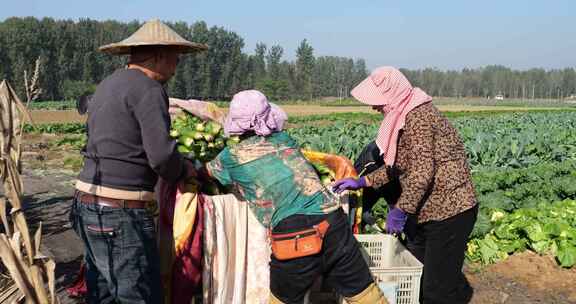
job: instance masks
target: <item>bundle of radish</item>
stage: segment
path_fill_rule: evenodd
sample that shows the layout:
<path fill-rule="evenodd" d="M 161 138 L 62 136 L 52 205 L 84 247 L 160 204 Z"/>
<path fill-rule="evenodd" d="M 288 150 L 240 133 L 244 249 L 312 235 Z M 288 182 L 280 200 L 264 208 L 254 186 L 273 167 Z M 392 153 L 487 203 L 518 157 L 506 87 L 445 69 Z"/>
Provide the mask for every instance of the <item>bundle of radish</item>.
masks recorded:
<path fill-rule="evenodd" d="M 204 121 L 190 114 L 186 114 L 176 117 L 172 123 L 172 129 L 170 133 L 172 137 L 177 139 L 178 146 L 177 147 L 178 151 L 188 158 L 197 160 L 204 163 L 214 159 L 219 152 L 226 146 L 234 145 L 240 141 L 239 136 L 233 136 L 229 138 L 225 138 L 222 126 L 216 122 L 210 121 Z"/>

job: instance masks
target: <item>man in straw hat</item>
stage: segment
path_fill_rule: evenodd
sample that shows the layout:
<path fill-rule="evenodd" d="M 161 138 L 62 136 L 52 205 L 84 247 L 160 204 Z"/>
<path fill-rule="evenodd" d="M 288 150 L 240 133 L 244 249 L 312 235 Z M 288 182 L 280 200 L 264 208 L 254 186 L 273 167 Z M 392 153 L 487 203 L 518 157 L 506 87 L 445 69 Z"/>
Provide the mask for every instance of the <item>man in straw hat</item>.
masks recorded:
<path fill-rule="evenodd" d="M 71 216 L 76 231 L 82 239 L 85 246 L 86 277 L 88 289 L 88 303 L 161 303 L 162 299 L 155 225 L 151 208 L 154 197 L 154 187 L 159 177 L 168 182 L 177 183 L 193 172 L 192 167 L 175 149 L 176 145 L 169 135 L 170 123 L 168 111 L 168 96 L 163 86 L 174 74 L 181 54 L 206 50 L 208 46 L 187 41 L 159 20 L 153 20 L 146 23 L 130 37 L 120 42 L 102 46 L 99 51 L 115 55 L 130 55 L 128 65 L 109 76 L 99 84 L 89 106 L 87 126 L 88 130 L 88 140 L 83 152 L 84 166 L 78 178 Z"/>

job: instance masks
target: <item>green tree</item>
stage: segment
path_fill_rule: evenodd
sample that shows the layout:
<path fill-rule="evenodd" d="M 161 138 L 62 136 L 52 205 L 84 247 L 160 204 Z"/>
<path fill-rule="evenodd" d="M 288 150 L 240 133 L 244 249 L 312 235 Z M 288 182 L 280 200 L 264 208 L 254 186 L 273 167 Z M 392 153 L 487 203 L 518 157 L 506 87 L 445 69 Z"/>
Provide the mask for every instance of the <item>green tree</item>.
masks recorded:
<path fill-rule="evenodd" d="M 75 100 L 79 97 L 86 94 L 91 94 L 95 92 L 96 86 L 95 84 L 84 81 L 65 80 L 63 84 L 63 92 L 65 100 Z"/>
<path fill-rule="evenodd" d="M 280 73 L 280 65 L 281 59 L 283 55 L 283 49 L 282 47 L 278 45 L 273 45 L 269 50 L 266 59 L 267 59 L 267 63 L 268 77 L 273 80 L 279 80 L 281 74 Z"/>
<path fill-rule="evenodd" d="M 314 50 L 306 39 L 301 42 L 296 53 L 296 61 L 282 61 L 283 49 L 279 44 L 269 48 L 263 43 L 257 43 L 254 56 L 243 53 L 244 41 L 237 33 L 215 26 L 208 28 L 205 22 L 199 21 L 191 24 L 184 22 L 174 22 L 169 25 L 186 39 L 208 44 L 210 48 L 207 52 L 183 56 L 174 79 L 168 84 L 169 94 L 184 98 L 228 98 L 239 90 L 251 88 L 263 88 L 276 99 L 297 98 L 307 99 L 325 96 L 348 96 L 350 90 L 368 75 L 365 60 L 331 56 L 314 57 Z M 10 80 L 19 95 L 24 96 L 23 77 L 25 69 L 30 70 L 37 58 L 41 58 L 43 73 L 41 80 L 43 92 L 41 99 L 61 99 L 76 95 L 71 88 L 81 86 L 75 82 L 92 84 L 97 83 L 126 64 L 126 56 L 113 56 L 96 51 L 99 46 L 124 39 L 140 27 L 142 22 L 95 21 L 90 19 L 70 20 L 56 20 L 51 18 L 13 17 L 0 21 L 0 77 Z M 576 93 L 576 75 L 574 67 L 554 70 L 534 69 L 519 71 L 498 65 L 447 71 L 434 68 L 402 70 L 414 86 L 418 86 L 434 96 L 479 97 L 489 97 L 500 93 L 512 98 L 538 99 L 543 98 L 561 99 Z"/>
<path fill-rule="evenodd" d="M 214 46 L 209 44 L 209 39 L 210 33 L 205 22 L 196 22 L 191 27 L 191 40 L 200 43 L 204 43 L 209 45 L 209 52 L 203 52 L 190 55 L 187 55 L 187 65 L 186 73 L 188 74 L 187 81 L 187 89 L 188 97 L 198 98 L 202 99 L 209 96 L 211 84 L 210 73 L 210 64 L 208 55 Z"/>
<path fill-rule="evenodd" d="M 564 90 L 565 94 L 563 95 L 567 96 L 576 95 L 576 73 L 575 69 L 571 68 L 567 68 L 563 70 L 562 82 L 561 86 Z"/>
<path fill-rule="evenodd" d="M 254 71 L 254 75 L 255 81 L 259 81 L 265 79 L 267 75 L 266 74 L 266 56 L 267 46 L 263 43 L 259 43 L 257 44 L 256 44 L 253 69 Z"/>
<path fill-rule="evenodd" d="M 356 60 L 354 64 L 354 73 L 353 78 L 352 80 L 354 84 L 358 84 L 368 76 L 368 73 L 366 68 L 366 64 L 364 59 L 356 59 Z"/>
<path fill-rule="evenodd" d="M 312 75 L 314 68 L 314 60 L 313 49 L 308 43 L 306 39 L 304 39 L 296 51 L 296 79 L 297 83 L 296 88 L 300 93 L 300 97 L 302 98 L 313 99 L 313 94 Z"/>
<path fill-rule="evenodd" d="M 289 85 L 288 81 L 283 79 L 277 80 L 270 79 L 266 79 L 258 83 L 259 89 L 266 95 L 268 99 L 273 101 L 276 100 L 281 100 L 286 99 L 289 92 Z"/>

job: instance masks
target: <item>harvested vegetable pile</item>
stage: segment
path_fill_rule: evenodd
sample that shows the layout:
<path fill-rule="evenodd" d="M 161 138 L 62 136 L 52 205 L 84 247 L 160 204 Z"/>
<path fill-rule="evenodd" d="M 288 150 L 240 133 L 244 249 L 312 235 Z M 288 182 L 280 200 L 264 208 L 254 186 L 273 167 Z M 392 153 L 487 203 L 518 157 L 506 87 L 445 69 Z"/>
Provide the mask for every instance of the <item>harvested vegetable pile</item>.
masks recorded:
<path fill-rule="evenodd" d="M 190 159 L 196 159 L 204 163 L 214 159 L 218 153 L 228 145 L 234 145 L 240 141 L 239 136 L 233 136 L 227 139 L 224 135 L 223 127 L 218 123 L 211 121 L 206 122 L 188 113 L 179 116 L 173 121 L 170 135 L 177 140 L 178 146 L 178 151 Z"/>
<path fill-rule="evenodd" d="M 522 208 L 509 213 L 502 210 L 493 210 L 490 220 L 495 223 L 495 227 L 485 236 L 471 240 L 468 245 L 467 258 L 472 261 L 487 264 L 497 262 L 506 258 L 509 254 L 530 249 L 540 254 L 548 253 L 554 255 L 558 263 L 563 267 L 571 268 L 576 264 L 576 200 L 567 200 L 550 204 L 541 204 L 534 208 Z"/>

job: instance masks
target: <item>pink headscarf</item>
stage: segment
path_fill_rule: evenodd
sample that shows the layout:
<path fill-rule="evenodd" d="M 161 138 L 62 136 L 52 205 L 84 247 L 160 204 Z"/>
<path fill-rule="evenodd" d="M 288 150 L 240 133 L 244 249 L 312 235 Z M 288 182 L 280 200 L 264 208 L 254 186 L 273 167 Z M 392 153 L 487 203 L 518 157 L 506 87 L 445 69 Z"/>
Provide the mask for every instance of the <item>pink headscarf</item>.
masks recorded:
<path fill-rule="evenodd" d="M 241 135 L 249 131 L 254 131 L 257 135 L 266 136 L 274 132 L 281 131 L 287 118 L 286 113 L 278 106 L 269 102 L 264 94 L 256 90 L 246 90 L 235 94 L 230 104 L 229 111 L 224 124 L 224 131 L 227 136 L 234 135 Z"/>
<path fill-rule="evenodd" d="M 379 148 L 380 153 L 384 155 L 384 161 L 386 165 L 390 166 L 394 164 L 396 156 L 399 131 L 404 127 L 406 116 L 413 109 L 421 105 L 432 101 L 432 98 L 419 88 L 414 88 L 402 73 L 397 69 L 393 67 L 379 67 L 372 72 L 368 77 L 359 84 L 351 91 L 351 95 L 363 103 L 374 106 L 384 106 L 384 110 L 385 116 L 377 135 L 376 143 Z"/>

